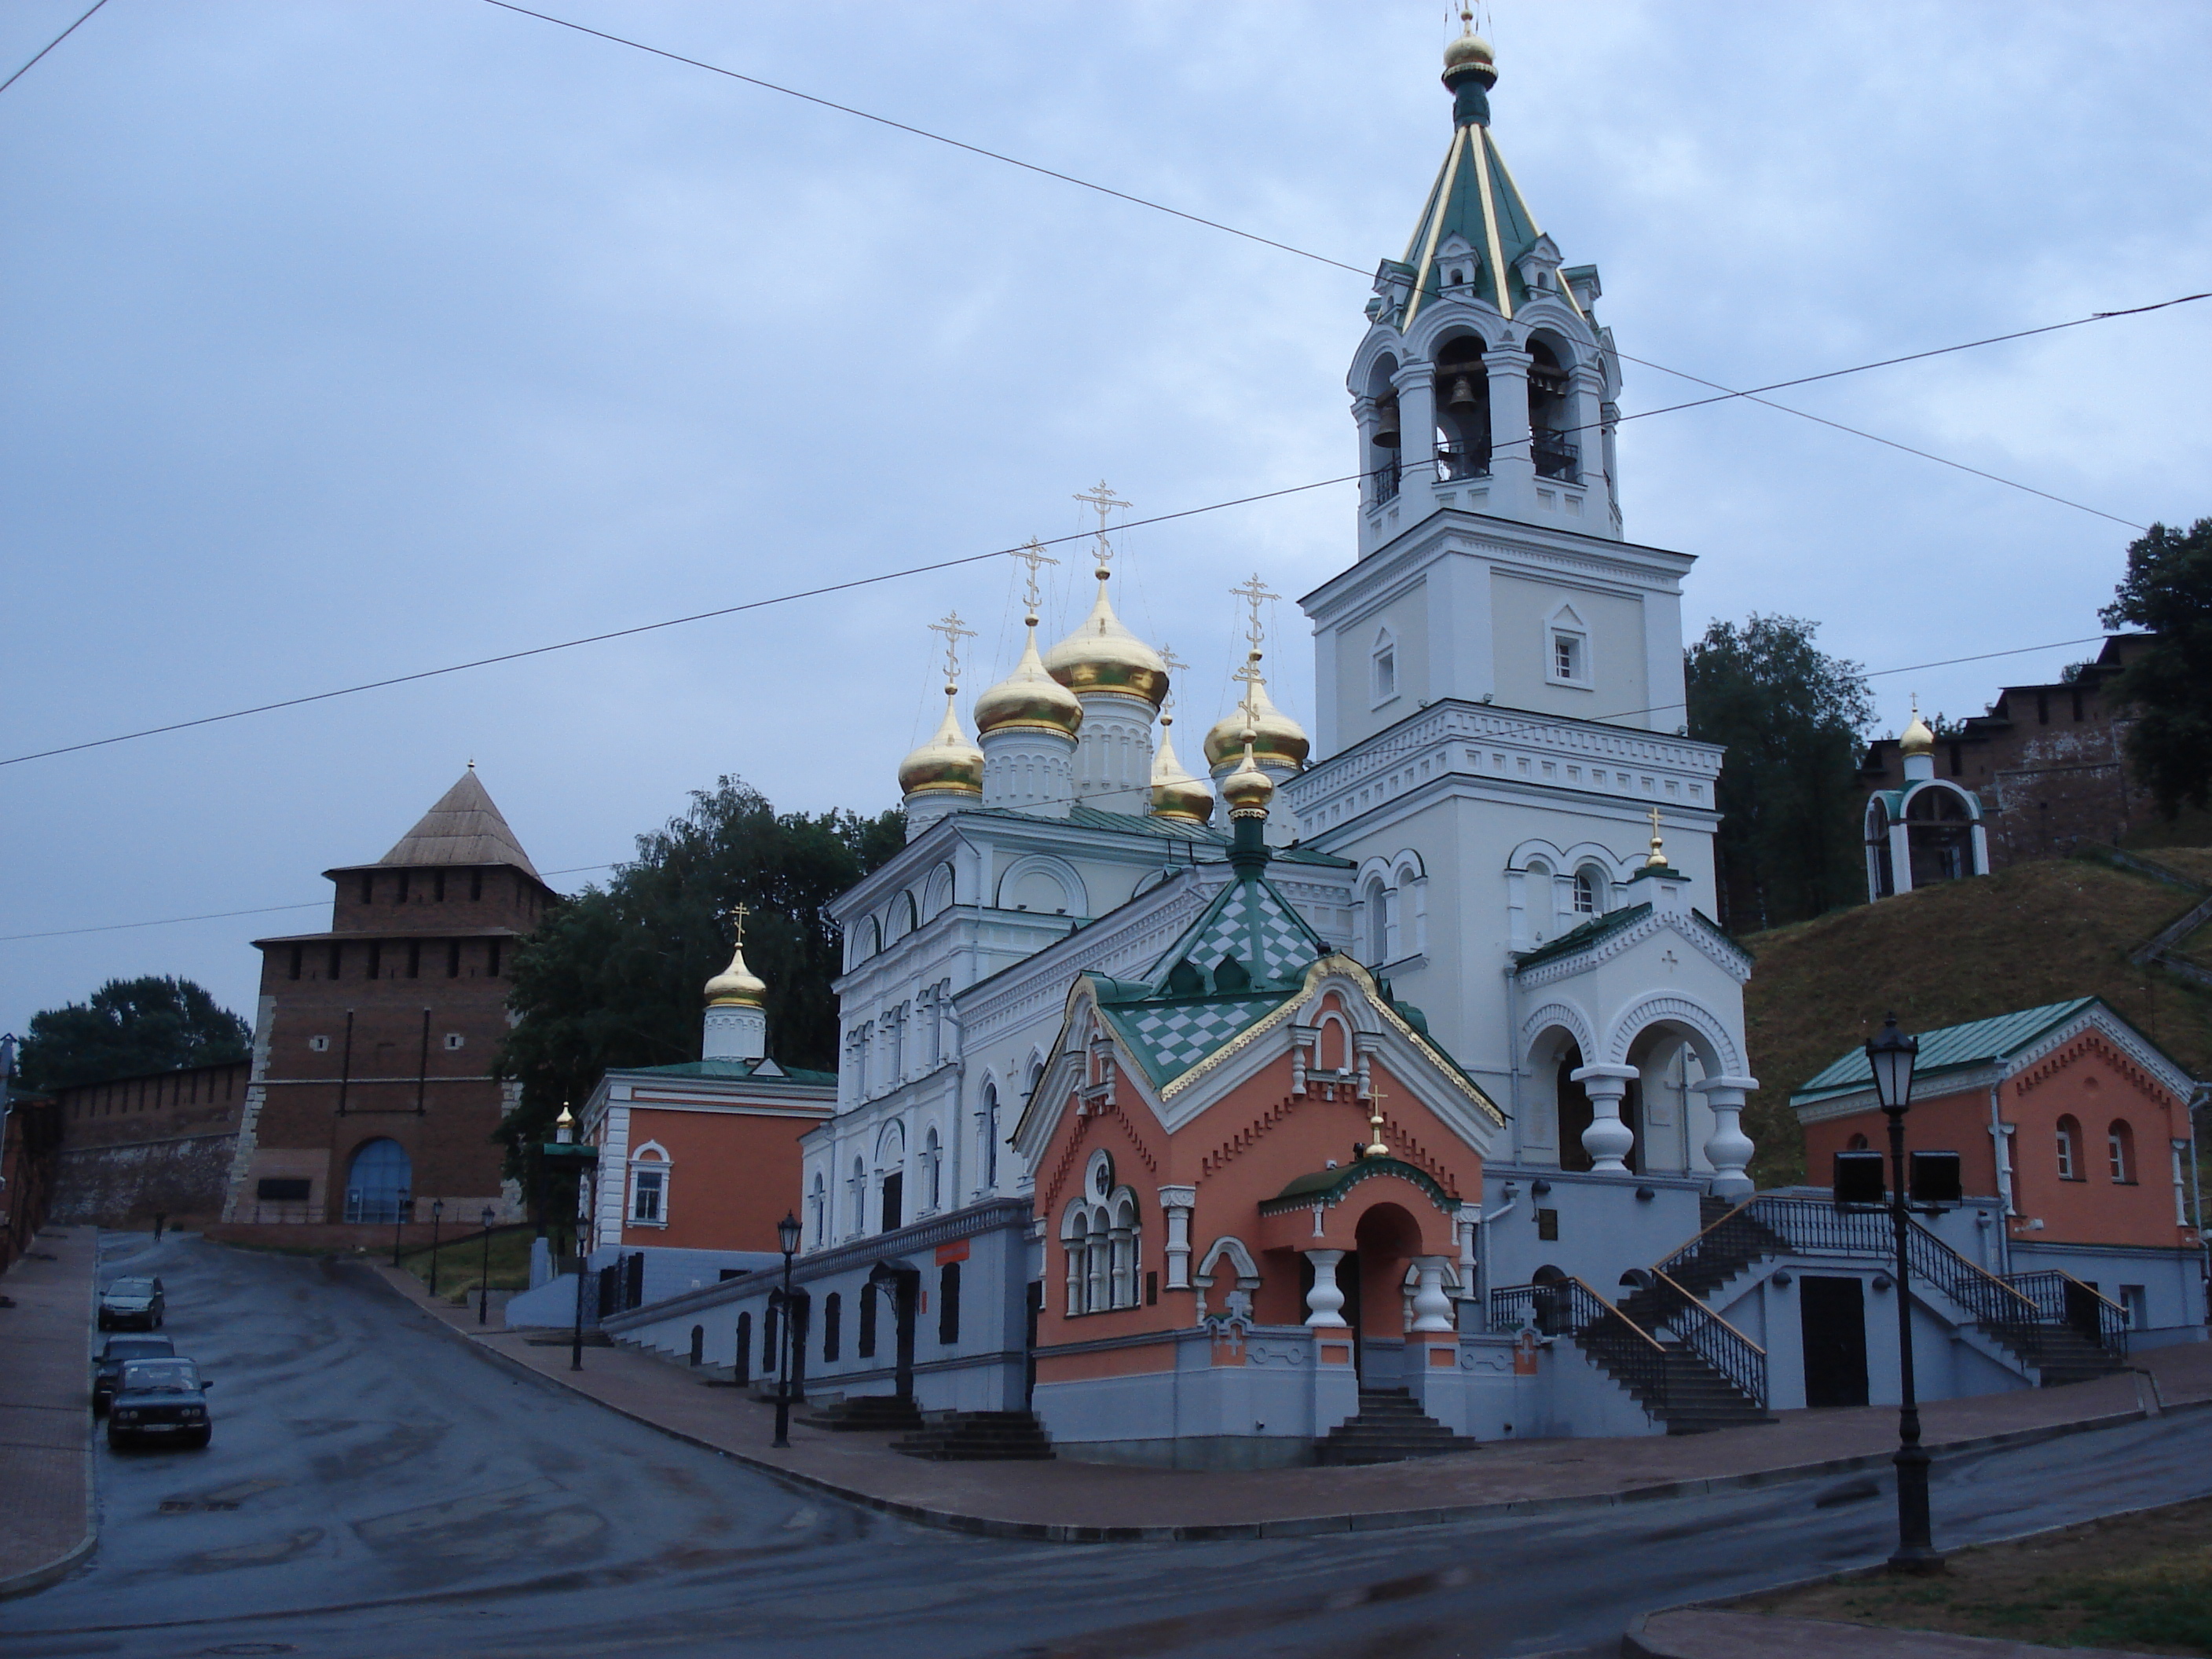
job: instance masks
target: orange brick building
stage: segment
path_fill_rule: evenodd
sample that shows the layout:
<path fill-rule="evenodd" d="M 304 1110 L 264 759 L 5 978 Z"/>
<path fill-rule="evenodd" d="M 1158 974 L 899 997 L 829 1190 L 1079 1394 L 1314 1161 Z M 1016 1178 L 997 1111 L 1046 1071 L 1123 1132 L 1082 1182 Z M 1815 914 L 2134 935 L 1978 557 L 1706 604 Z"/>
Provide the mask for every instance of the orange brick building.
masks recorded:
<path fill-rule="evenodd" d="M 490 1070 L 509 1020 L 506 1006 L 514 950 L 559 896 L 542 880 L 471 767 L 379 861 L 325 871 L 335 887 L 331 927 L 324 932 L 256 940 L 264 957 L 252 1068 L 225 1211 L 227 1223 L 261 1227 L 333 1226 L 389 1230 L 398 1221 L 428 1222 L 433 1200 L 443 1200 L 449 1232 L 490 1205 L 504 1220 L 520 1214 L 519 1196 L 501 1179 L 502 1147 L 492 1138 L 514 1093 Z"/>
<path fill-rule="evenodd" d="M 2136 1332 L 2203 1323 L 2205 1308 L 2190 1102 L 2195 1087 L 2186 1073 L 2097 998 L 2084 998 L 1922 1034 L 1907 1133 L 1910 1147 L 1959 1151 L 1967 1194 L 1994 1196 L 2005 1223 L 2000 1261 L 2008 1273 L 2047 1267 L 2066 1272 L 2126 1308 Z M 1886 1120 L 1875 1102 L 1863 1054 L 1851 1054 L 1826 1068 L 1791 1097 L 1804 1129 L 1808 1173 L 1820 1180 L 1840 1150 L 1887 1150 Z"/>

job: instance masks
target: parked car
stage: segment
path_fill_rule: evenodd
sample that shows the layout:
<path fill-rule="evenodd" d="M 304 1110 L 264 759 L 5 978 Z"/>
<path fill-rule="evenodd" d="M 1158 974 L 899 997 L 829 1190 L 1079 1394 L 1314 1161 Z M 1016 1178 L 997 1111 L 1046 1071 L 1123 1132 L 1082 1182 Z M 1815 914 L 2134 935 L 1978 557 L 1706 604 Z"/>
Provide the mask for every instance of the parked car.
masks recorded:
<path fill-rule="evenodd" d="M 148 1442 L 206 1447 L 212 1433 L 204 1391 L 209 1385 L 190 1359 L 167 1358 L 125 1361 L 109 1410 L 107 1436 L 111 1448 Z"/>
<path fill-rule="evenodd" d="M 100 1297 L 97 1322 L 101 1331 L 119 1328 L 157 1329 L 165 1322 L 165 1299 L 162 1281 L 157 1277 L 132 1277 L 115 1279 Z"/>
<path fill-rule="evenodd" d="M 95 1416 L 104 1414 L 108 1409 L 126 1361 L 176 1356 L 173 1340 L 162 1334 L 111 1336 L 94 1362 L 92 1390 L 93 1407 Z"/>

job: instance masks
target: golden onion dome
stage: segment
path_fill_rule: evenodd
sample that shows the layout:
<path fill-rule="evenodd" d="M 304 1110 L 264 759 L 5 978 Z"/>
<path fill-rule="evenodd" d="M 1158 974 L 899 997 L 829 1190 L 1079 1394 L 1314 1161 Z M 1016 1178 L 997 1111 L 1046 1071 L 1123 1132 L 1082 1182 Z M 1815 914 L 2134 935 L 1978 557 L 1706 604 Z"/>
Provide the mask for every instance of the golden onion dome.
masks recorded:
<path fill-rule="evenodd" d="M 1301 726 L 1271 702 L 1263 682 L 1255 674 L 1249 684 L 1249 718 L 1244 702 L 1211 728 L 1203 744 L 1208 768 L 1218 769 L 1238 756 L 1243 747 L 1248 724 L 1252 728 L 1254 755 L 1258 761 L 1296 771 L 1303 768 L 1310 752 L 1310 740 Z M 1256 671 L 1260 653 L 1251 653 L 1251 662 Z"/>
<path fill-rule="evenodd" d="M 1206 783 L 1190 775 L 1175 753 L 1170 732 L 1173 715 L 1162 715 L 1161 743 L 1153 764 L 1151 783 L 1151 805 L 1152 816 L 1202 823 L 1210 820 L 1214 805 L 1214 795 Z"/>
<path fill-rule="evenodd" d="M 1139 640 L 1121 623 L 1112 609 L 1107 590 L 1107 569 L 1098 569 L 1099 589 L 1094 605 L 1082 624 L 1050 650 L 1042 661 L 1053 678 L 1075 693 L 1115 692 L 1144 698 L 1157 710 L 1169 692 L 1170 680 L 1166 665 L 1157 651 Z"/>
<path fill-rule="evenodd" d="M 1265 814 L 1274 792 L 1274 784 L 1255 763 L 1255 750 L 1249 740 L 1254 735 L 1252 728 L 1247 727 L 1240 764 L 1221 781 L 1221 794 L 1230 805 L 1232 817 Z"/>
<path fill-rule="evenodd" d="M 1909 757 L 1932 755 L 1935 744 L 1935 734 L 1920 716 L 1916 700 L 1912 710 L 1912 719 L 1899 739 L 1900 756 Z"/>
<path fill-rule="evenodd" d="M 1485 38 L 1468 30 L 1451 41 L 1445 49 L 1443 62 L 1447 76 L 1456 71 L 1472 71 L 1488 74 L 1495 81 L 1495 63 L 1493 48 Z"/>
<path fill-rule="evenodd" d="M 1073 694 L 1048 672 L 1036 648 L 1036 618 L 1030 617 L 1022 658 L 1011 675 L 983 693 L 975 703 L 974 716 L 979 738 L 1006 729 L 1045 729 L 1072 736 L 1083 721 L 1082 706 Z"/>
<path fill-rule="evenodd" d="M 726 969 L 706 982 L 703 993 L 708 1006 L 736 1006 L 757 1008 L 763 1006 L 766 984 L 750 970 L 744 961 L 741 941 L 734 946 L 731 961 Z"/>
<path fill-rule="evenodd" d="M 946 712 L 938 730 L 930 740 L 911 752 L 899 767 L 898 779 L 902 794 L 943 793 L 974 796 L 981 795 L 983 761 L 981 751 L 963 732 L 957 714 L 957 688 L 948 684 Z"/>

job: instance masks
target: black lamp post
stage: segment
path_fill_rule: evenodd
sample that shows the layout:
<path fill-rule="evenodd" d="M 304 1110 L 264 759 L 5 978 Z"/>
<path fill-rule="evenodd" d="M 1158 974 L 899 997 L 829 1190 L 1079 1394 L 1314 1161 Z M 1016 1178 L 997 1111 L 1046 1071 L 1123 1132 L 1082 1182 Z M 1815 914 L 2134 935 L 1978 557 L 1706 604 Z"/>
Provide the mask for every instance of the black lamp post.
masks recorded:
<path fill-rule="evenodd" d="M 480 1269 L 479 1326 L 488 1324 L 489 1254 L 490 1233 L 495 1219 L 495 1211 L 487 1205 L 481 1212 L 481 1220 L 483 1230 L 482 1264 Z"/>
<path fill-rule="evenodd" d="M 789 1212 L 777 1225 L 779 1246 L 783 1256 L 782 1297 L 778 1348 L 778 1391 L 773 1445 L 777 1448 L 788 1448 L 789 1385 L 793 1331 L 792 1283 L 793 1257 L 800 1242 L 801 1224 L 794 1214 Z"/>
<path fill-rule="evenodd" d="M 433 1220 L 433 1246 L 431 1268 L 428 1285 L 430 1297 L 434 1301 L 438 1294 L 441 1222 L 443 1206 L 442 1199 L 434 1199 L 431 1207 Z"/>
<path fill-rule="evenodd" d="M 1865 1045 L 1879 1103 L 1887 1119 L 1892 1170 L 1888 1203 L 1893 1231 L 1901 1395 L 1899 1447 L 1893 1458 L 1897 1474 L 1899 1542 L 1888 1564 L 1893 1571 L 1926 1572 L 1939 1565 L 1942 1558 L 1932 1546 L 1929 1479 L 1929 1455 L 1923 1445 L 1917 1403 L 1910 1295 L 1908 1181 L 1904 1120 L 1910 1105 L 1917 1039 L 1899 1031 L 1893 1012 L 1887 1016 L 1882 1030 Z"/>
<path fill-rule="evenodd" d="M 404 1221 L 411 1202 L 410 1194 L 403 1188 L 397 1195 L 394 1221 L 395 1232 L 392 1265 L 395 1269 L 401 1267 L 402 1236 Z"/>

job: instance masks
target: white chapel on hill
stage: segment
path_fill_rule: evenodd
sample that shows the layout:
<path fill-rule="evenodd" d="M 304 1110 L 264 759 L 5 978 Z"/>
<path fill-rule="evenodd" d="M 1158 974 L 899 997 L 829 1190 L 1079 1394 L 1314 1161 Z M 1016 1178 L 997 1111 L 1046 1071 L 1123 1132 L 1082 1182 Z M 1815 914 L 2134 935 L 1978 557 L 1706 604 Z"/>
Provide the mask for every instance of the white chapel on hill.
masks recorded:
<path fill-rule="evenodd" d="M 898 769 L 908 842 L 833 907 L 846 942 L 836 1111 L 802 1139 L 801 1247 L 787 1303 L 775 1273 L 738 1278 L 605 1321 L 609 1334 L 772 1386 L 785 1335 L 811 1404 L 937 1437 L 1029 1412 L 1058 1455 L 1214 1468 L 1392 1456 L 1511 1435 L 1684 1431 L 1804 1402 L 1789 1263 L 1806 1270 L 1796 1242 L 1754 1220 L 1742 997 L 1752 961 L 1711 919 L 1718 749 L 1686 737 L 1680 595 L 1693 559 L 1627 538 L 1614 444 L 1620 379 L 1595 265 L 1569 264 L 1526 203 L 1490 131 L 1491 48 L 1468 31 L 1445 54 L 1451 137 L 1401 255 L 1381 261 L 1348 375 L 1361 495 L 1345 568 L 1301 601 L 1316 637 L 1316 731 L 1305 732 L 1267 696 L 1255 578 L 1243 696 L 1193 746 L 1170 738 L 1173 662 L 1115 615 L 1109 491 L 1097 489 L 1097 596 L 1086 617 L 1048 646 L 1031 550 L 1026 637 L 1018 661 L 962 715 L 958 617 L 948 617 L 944 722 Z M 2026 1387 L 2033 1367 L 1999 1360 L 1925 1387 Z M 1877 1277 L 1845 1249 L 1829 1271 Z"/>

